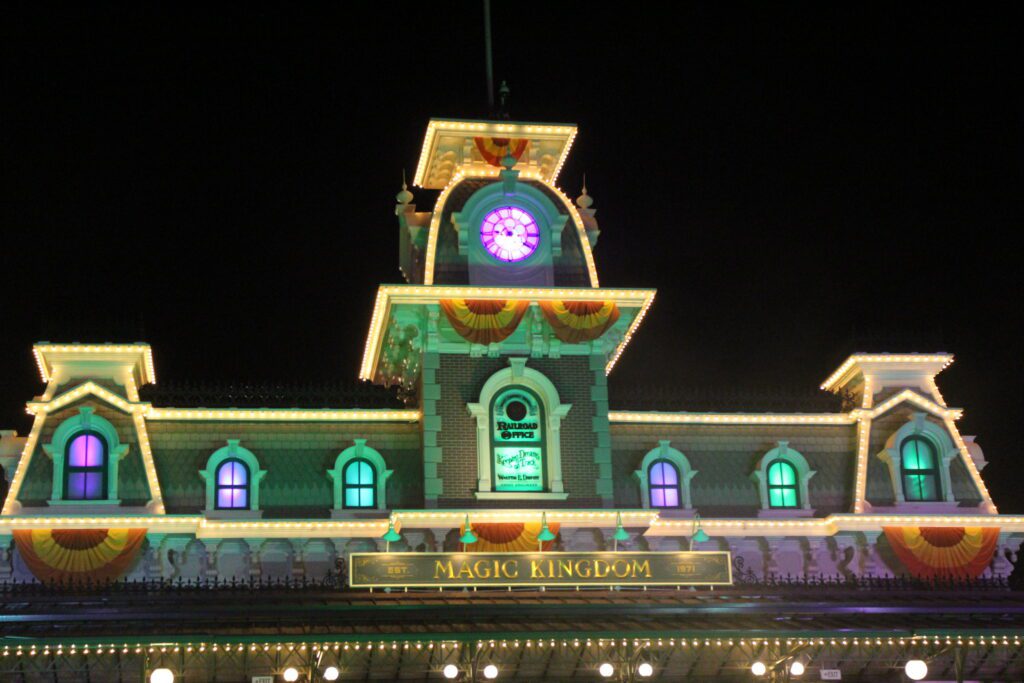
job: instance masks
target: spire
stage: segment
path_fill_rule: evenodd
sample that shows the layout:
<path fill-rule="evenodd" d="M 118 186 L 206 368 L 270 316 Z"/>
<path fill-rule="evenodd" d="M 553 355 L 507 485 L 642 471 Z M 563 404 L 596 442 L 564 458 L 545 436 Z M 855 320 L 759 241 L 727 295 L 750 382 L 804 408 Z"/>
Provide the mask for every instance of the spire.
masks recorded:
<path fill-rule="evenodd" d="M 397 202 L 402 205 L 407 205 L 413 200 L 413 194 L 408 190 L 406 180 L 404 168 L 402 174 L 402 189 L 396 196 Z"/>
<path fill-rule="evenodd" d="M 589 209 L 593 204 L 593 198 L 588 193 L 586 183 L 586 177 L 584 173 L 583 182 L 582 193 L 575 201 L 577 206 L 582 209 Z"/>

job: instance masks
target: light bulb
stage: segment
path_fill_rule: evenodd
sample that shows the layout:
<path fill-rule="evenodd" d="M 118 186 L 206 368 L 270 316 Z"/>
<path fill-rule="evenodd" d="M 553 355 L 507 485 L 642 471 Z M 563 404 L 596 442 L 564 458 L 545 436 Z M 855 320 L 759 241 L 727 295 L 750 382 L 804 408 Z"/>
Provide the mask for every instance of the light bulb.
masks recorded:
<path fill-rule="evenodd" d="M 498 669 L 494 664 L 489 664 L 484 667 L 483 673 L 485 678 L 489 679 L 493 679 L 497 678 L 498 674 Z"/>
<path fill-rule="evenodd" d="M 289 667 L 283 672 L 283 676 L 284 680 L 290 683 L 298 680 L 299 673 L 295 668 Z"/>
<path fill-rule="evenodd" d="M 654 671 L 653 667 L 650 663 L 644 662 L 637 667 L 637 672 L 640 677 L 648 677 L 652 676 Z"/>
<path fill-rule="evenodd" d="M 763 676 L 767 673 L 767 668 L 764 663 L 759 661 L 755 661 L 751 667 L 751 673 L 755 676 Z"/>
<path fill-rule="evenodd" d="M 340 677 L 340 672 L 338 668 L 333 666 L 330 666 L 325 669 L 322 676 L 324 680 L 329 681 L 335 681 Z"/>
<path fill-rule="evenodd" d="M 805 671 L 805 666 L 800 660 L 796 660 L 791 663 L 790 668 L 790 674 L 793 676 L 801 676 Z"/>
<path fill-rule="evenodd" d="M 448 664 L 443 667 L 442 672 L 446 679 L 453 679 L 457 677 L 459 673 L 459 670 L 457 666 L 453 664 Z"/>
<path fill-rule="evenodd" d="M 614 668 L 611 664 L 606 662 L 601 664 L 598 670 L 601 676 L 607 678 L 611 677 L 614 673 Z"/>
<path fill-rule="evenodd" d="M 916 681 L 924 679 L 927 676 L 928 670 L 927 664 L 923 661 L 918 659 L 908 660 L 905 666 L 905 673 L 909 679 Z"/>
<path fill-rule="evenodd" d="M 151 683 L 173 683 L 175 677 L 172 671 L 167 668 L 158 668 L 152 671 L 149 679 Z"/>

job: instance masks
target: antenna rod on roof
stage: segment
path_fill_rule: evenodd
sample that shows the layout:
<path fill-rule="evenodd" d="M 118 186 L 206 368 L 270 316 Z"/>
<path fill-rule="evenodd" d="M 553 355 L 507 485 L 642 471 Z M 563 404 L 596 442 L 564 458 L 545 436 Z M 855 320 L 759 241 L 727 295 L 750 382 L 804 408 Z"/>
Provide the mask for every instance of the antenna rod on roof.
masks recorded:
<path fill-rule="evenodd" d="M 494 106 L 494 95 L 493 72 L 490 6 L 490 0 L 483 0 L 484 7 L 485 39 L 485 54 L 487 78 L 488 98 L 489 111 L 493 112 Z"/>

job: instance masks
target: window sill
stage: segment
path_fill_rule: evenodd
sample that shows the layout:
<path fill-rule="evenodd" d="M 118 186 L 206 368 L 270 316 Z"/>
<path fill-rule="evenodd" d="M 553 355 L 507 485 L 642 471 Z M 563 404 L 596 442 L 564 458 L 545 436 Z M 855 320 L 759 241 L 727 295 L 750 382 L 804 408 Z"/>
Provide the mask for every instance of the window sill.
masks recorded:
<path fill-rule="evenodd" d="M 52 499 L 47 501 L 48 506 L 99 506 L 103 505 L 110 506 L 119 506 L 122 500 L 118 499 L 94 499 L 84 500 L 64 499 L 54 500 Z"/>
<path fill-rule="evenodd" d="M 793 508 L 770 508 L 766 509 L 762 509 L 758 511 L 758 518 L 777 519 L 800 518 L 813 517 L 815 513 L 815 509 Z"/>
<path fill-rule="evenodd" d="M 567 500 L 569 494 L 564 492 L 559 493 L 555 492 L 531 492 L 501 491 L 478 491 L 473 494 L 479 500 L 511 501 L 518 500 L 533 500 L 562 501 Z"/>
<path fill-rule="evenodd" d="M 224 509 L 210 509 L 202 511 L 205 519 L 224 520 L 244 520 L 261 519 L 263 515 L 263 510 Z"/>

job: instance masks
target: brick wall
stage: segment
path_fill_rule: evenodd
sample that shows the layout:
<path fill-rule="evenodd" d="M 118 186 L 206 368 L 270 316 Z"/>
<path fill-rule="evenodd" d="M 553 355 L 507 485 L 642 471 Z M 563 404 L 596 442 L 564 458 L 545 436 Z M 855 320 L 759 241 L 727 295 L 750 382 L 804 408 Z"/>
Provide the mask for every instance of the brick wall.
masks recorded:
<path fill-rule="evenodd" d="M 476 425 L 465 404 L 479 401 L 482 386 L 492 374 L 508 366 L 508 358 L 475 358 L 459 355 L 441 355 L 437 377 L 441 390 L 438 411 L 441 418 L 441 430 L 438 436 L 438 444 L 442 449 L 442 460 L 438 467 L 439 477 L 443 480 L 444 492 L 437 504 L 442 507 L 493 507 L 493 501 L 478 502 L 474 496 L 478 480 Z M 548 507 L 600 507 L 602 502 L 595 485 L 599 472 L 594 460 L 594 450 L 597 444 L 594 426 L 595 409 L 590 393 L 596 377 L 585 356 L 554 359 L 529 359 L 527 366 L 547 376 L 558 389 L 560 402 L 573 404 L 561 427 L 561 451 L 562 477 L 569 500 L 559 503 L 543 503 Z M 501 503 L 508 507 L 537 507 L 536 501 Z"/>

